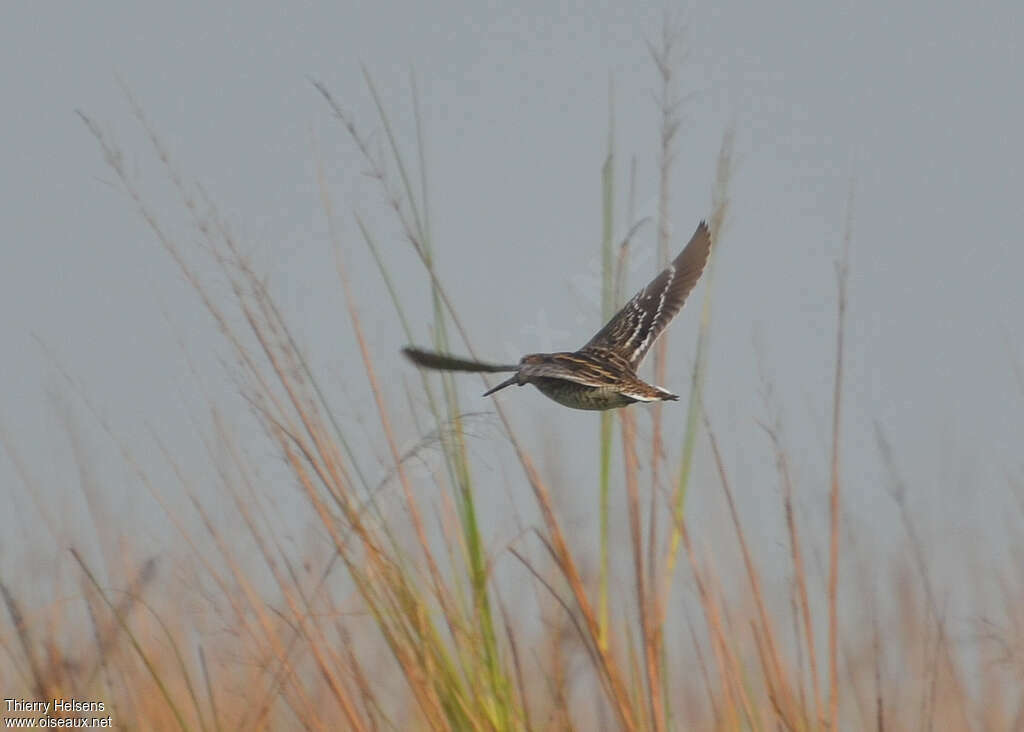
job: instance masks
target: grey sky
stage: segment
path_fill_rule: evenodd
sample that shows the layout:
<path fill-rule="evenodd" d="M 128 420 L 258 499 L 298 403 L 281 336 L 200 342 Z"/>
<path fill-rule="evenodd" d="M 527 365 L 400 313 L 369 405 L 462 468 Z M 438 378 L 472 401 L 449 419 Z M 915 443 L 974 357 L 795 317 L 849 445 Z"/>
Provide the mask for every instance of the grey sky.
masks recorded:
<path fill-rule="evenodd" d="M 369 212 L 409 302 L 425 303 L 425 280 L 348 141 L 306 78 L 321 80 L 368 130 L 376 123 L 359 64 L 373 74 L 408 152 L 413 150 L 409 71 L 416 73 L 426 125 L 434 233 L 442 272 L 481 353 L 501 359 L 540 349 L 578 347 L 597 328 L 600 168 L 606 144 L 609 75 L 614 79 L 620 201 L 624 198 L 629 158 L 638 158 L 638 204 L 651 211 L 656 194 L 657 109 L 650 96 L 657 83 L 644 40 L 658 37 L 662 6 L 521 3 L 485 9 L 476 3 L 123 3 L 9 4 L 0 27 L 2 126 L 0 149 L 0 342 L 4 343 L 0 420 L 42 484 L 57 490 L 78 478 L 47 391 L 65 388 L 32 334 L 50 346 L 131 447 L 159 464 L 144 427 L 151 424 L 186 468 L 208 469 L 189 419 L 203 423 L 205 403 L 173 334 L 181 333 L 209 388 L 220 392 L 218 337 L 168 258 L 117 187 L 75 109 L 86 111 L 118 142 L 168 226 L 188 244 L 187 219 L 132 117 L 116 78 L 131 88 L 188 179 L 202 184 L 262 267 L 317 364 L 344 420 L 373 413 L 341 302 L 316 185 L 316 164 L 323 161 L 345 226 L 347 257 L 380 366 L 395 383 L 411 374 L 396 352 L 403 339 L 348 216 L 354 206 Z M 687 15 L 690 56 L 680 70 L 681 92 L 689 93 L 672 194 L 677 247 L 706 213 L 722 131 L 735 122 L 738 152 L 731 216 L 718 253 L 708 405 L 742 485 L 773 486 L 773 479 L 753 480 L 769 455 L 754 419 L 762 417 L 755 338 L 776 384 L 807 488 L 823 487 L 834 341 L 835 276 L 850 183 L 856 186 L 851 265 L 845 466 L 853 511 L 871 517 L 886 500 L 871 424 L 884 424 L 919 504 L 937 503 L 934 530 L 996 520 L 1005 501 L 1005 474 L 1019 471 L 1024 395 L 1011 366 L 1024 361 L 1024 256 L 1020 244 L 1024 158 L 1020 3 L 714 3 L 698 6 Z M 528 388 L 503 393 L 518 424 L 541 440 L 558 435 L 563 471 L 593 485 L 595 416 L 562 409 Z M 674 365 L 665 387 L 686 394 L 702 287 L 669 332 Z M 103 437 L 92 435 L 95 460 L 129 510 L 149 511 Z M 653 275 L 652 227 L 637 239 L 631 290 Z M 465 378 L 465 409 L 490 410 L 477 378 Z M 7 457 L 0 458 L 0 490 L 23 493 Z M 681 436 L 684 406 L 668 406 L 670 437 Z M 740 488 L 750 512 L 777 497 Z M 487 465 L 494 429 L 473 447 Z M 8 547 L 0 546 L 0 567 L 13 560 Z M 426 342 L 426 316 L 416 324 Z"/>

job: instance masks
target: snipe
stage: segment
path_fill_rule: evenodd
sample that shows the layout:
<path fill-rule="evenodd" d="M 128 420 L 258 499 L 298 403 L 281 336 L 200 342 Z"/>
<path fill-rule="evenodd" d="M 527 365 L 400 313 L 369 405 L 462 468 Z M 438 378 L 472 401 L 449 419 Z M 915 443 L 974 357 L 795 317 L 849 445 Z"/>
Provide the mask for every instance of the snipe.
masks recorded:
<path fill-rule="evenodd" d="M 660 387 L 650 385 L 639 379 L 635 372 L 643 358 L 683 305 L 686 298 L 701 276 L 710 252 L 711 238 L 706 224 L 702 220 L 686 247 L 671 263 L 640 291 L 589 341 L 576 352 L 541 353 L 524 355 L 518 365 L 490 364 L 427 351 L 410 346 L 402 350 L 418 366 L 440 370 L 478 372 L 514 372 L 513 376 L 486 392 L 484 397 L 511 385 L 533 384 L 545 395 L 563 405 L 577 409 L 602 410 L 621 407 L 639 401 L 677 400 L 678 396 Z"/>

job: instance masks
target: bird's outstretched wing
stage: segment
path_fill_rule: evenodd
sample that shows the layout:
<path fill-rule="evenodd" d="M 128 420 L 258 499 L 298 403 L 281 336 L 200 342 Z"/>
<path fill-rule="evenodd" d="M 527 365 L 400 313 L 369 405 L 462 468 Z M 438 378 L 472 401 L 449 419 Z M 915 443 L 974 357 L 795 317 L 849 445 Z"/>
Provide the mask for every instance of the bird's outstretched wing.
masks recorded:
<path fill-rule="evenodd" d="M 636 294 L 581 350 L 595 348 L 610 349 L 621 355 L 636 369 L 650 348 L 682 307 L 686 298 L 702 274 L 710 253 L 711 239 L 707 225 L 702 221 L 687 245 L 677 257 L 645 287 Z"/>
<path fill-rule="evenodd" d="M 406 346 L 401 350 L 410 360 L 418 366 L 437 370 L 496 373 L 517 371 L 518 365 L 501 365 L 475 361 L 424 350 L 411 346 Z"/>

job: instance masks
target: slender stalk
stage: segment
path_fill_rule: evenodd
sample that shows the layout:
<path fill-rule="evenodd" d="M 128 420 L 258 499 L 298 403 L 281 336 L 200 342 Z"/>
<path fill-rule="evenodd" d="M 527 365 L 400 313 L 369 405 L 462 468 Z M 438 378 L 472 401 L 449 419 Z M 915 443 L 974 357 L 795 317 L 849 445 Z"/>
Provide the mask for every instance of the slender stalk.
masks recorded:
<path fill-rule="evenodd" d="M 219 732 L 222 728 L 220 723 L 216 700 L 212 686 L 203 646 L 199 644 L 198 649 L 198 656 L 211 711 L 213 719 L 214 731 Z"/>
<path fill-rule="evenodd" d="M 831 464 L 829 569 L 828 584 L 829 648 L 829 720 L 831 729 L 838 729 L 839 682 L 838 677 L 838 593 L 839 571 L 840 491 L 840 445 L 841 403 L 844 351 L 845 320 L 847 301 L 849 247 L 852 235 L 853 188 L 852 183 L 847 208 L 847 218 L 840 261 L 837 265 L 837 284 L 838 294 L 836 348 L 836 361 L 834 377 Z"/>
<path fill-rule="evenodd" d="M 825 722 L 818 675 L 817 655 L 807 587 L 805 564 L 802 551 L 793 502 L 793 482 L 786 453 L 782 445 L 780 434 L 781 428 L 777 420 L 774 426 L 761 425 L 772 441 L 776 459 L 776 464 L 783 486 L 783 502 L 787 528 L 790 541 L 790 550 L 795 579 L 795 601 L 798 607 L 803 629 L 803 639 L 807 649 L 814 702 L 814 720 L 823 727 Z"/>
<path fill-rule="evenodd" d="M 730 127 L 724 135 L 719 153 L 709 226 L 712 242 L 712 252 L 704 277 L 706 287 L 702 304 L 686 421 L 686 425 L 677 480 L 672 500 L 673 530 L 669 543 L 665 564 L 663 598 L 668 596 L 682 538 L 679 527 L 683 524 L 685 504 L 700 426 L 700 416 L 703 411 L 702 394 L 707 365 L 711 318 L 712 297 L 718 245 L 727 217 L 730 203 L 729 188 L 733 166 L 734 130 Z"/>
<path fill-rule="evenodd" d="M 754 602 L 757 609 L 766 646 L 762 655 L 762 666 L 769 694 L 781 718 L 792 726 L 799 716 L 793 711 L 797 708 L 783 666 L 774 631 L 765 601 L 759 574 L 756 567 L 740 521 L 735 499 L 728 479 L 716 436 L 711 426 L 709 416 L 705 413 L 703 417 L 704 424 L 727 503 L 746 571 Z"/>
<path fill-rule="evenodd" d="M 659 628 L 654 624 L 656 620 L 650 606 L 650 595 L 645 586 L 644 558 L 640 498 L 637 478 L 638 470 L 638 459 L 635 450 L 635 421 L 632 414 L 620 409 L 620 419 L 622 425 L 628 512 L 634 564 L 634 582 L 643 643 L 644 668 L 646 677 L 648 712 L 651 724 L 655 730 L 665 730 L 665 711 L 661 697 Z"/>
<path fill-rule="evenodd" d="M 600 542 L 598 606 L 598 618 L 599 626 L 598 643 L 602 648 L 607 649 L 609 617 L 608 595 L 609 577 L 609 503 L 613 421 L 611 413 L 605 410 L 600 416 L 599 520 Z M 613 238 L 614 216 L 614 92 L 613 81 L 609 79 L 609 125 L 607 153 L 602 169 L 602 322 L 606 322 L 614 313 L 614 267 Z"/>
<path fill-rule="evenodd" d="M 659 270 L 668 264 L 671 235 L 670 194 L 674 142 L 680 125 L 674 78 L 675 64 L 675 45 L 678 40 L 678 32 L 667 19 L 663 24 L 661 46 L 653 55 L 661 78 L 661 93 L 660 100 L 661 122 L 659 156 L 659 177 L 657 251 Z M 662 442 L 662 402 L 656 402 L 652 409 L 652 454 L 651 458 L 652 488 L 656 491 L 659 484 L 659 465 L 664 453 Z M 655 384 L 664 384 L 667 365 L 668 332 L 662 334 L 655 346 L 653 356 Z"/>

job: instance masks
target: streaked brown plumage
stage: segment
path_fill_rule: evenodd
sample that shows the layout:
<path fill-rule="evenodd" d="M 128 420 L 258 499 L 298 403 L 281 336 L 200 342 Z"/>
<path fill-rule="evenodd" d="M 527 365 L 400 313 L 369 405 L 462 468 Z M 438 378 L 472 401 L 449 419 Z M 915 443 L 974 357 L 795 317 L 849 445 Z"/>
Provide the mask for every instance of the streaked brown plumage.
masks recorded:
<path fill-rule="evenodd" d="M 677 400 L 678 396 L 660 387 L 650 385 L 637 378 L 636 371 L 643 358 L 680 309 L 704 270 L 711 248 L 710 232 L 702 221 L 690 241 L 681 253 L 645 287 L 636 294 L 599 332 L 578 351 L 570 352 L 528 354 L 516 365 L 496 365 L 431 352 L 410 346 L 402 350 L 418 366 L 440 370 L 481 372 L 514 372 L 513 376 L 486 392 L 484 397 L 510 385 L 532 384 L 548 397 L 566 406 L 579 409 L 600 410 L 620 407 L 639 401 Z"/>

